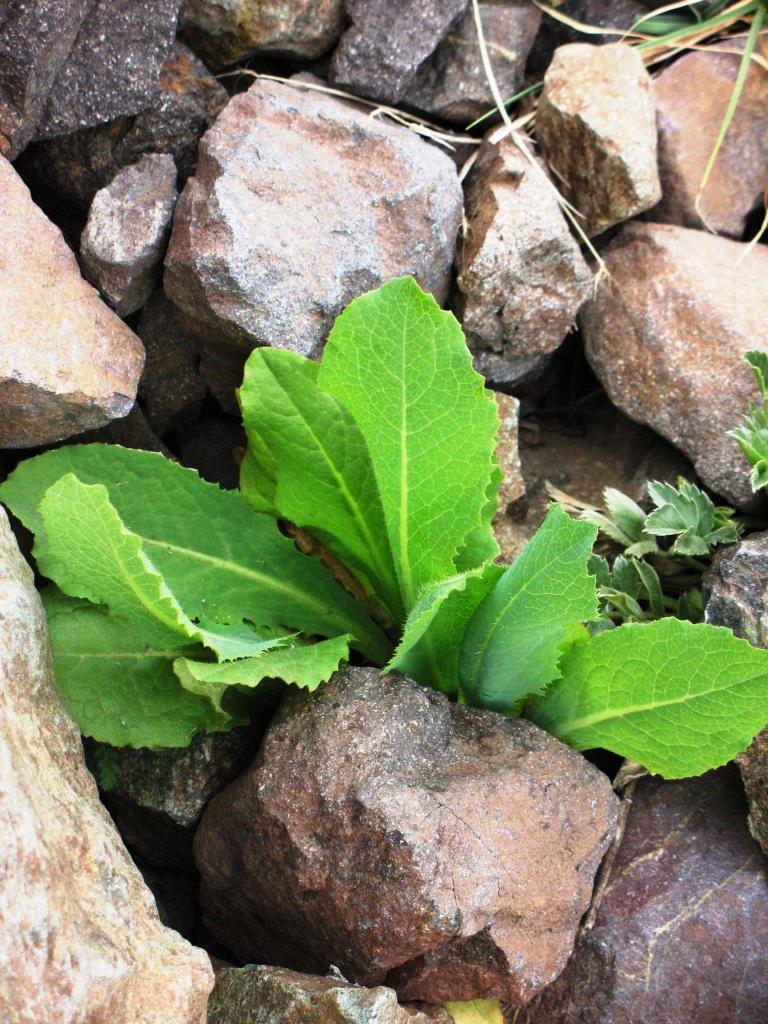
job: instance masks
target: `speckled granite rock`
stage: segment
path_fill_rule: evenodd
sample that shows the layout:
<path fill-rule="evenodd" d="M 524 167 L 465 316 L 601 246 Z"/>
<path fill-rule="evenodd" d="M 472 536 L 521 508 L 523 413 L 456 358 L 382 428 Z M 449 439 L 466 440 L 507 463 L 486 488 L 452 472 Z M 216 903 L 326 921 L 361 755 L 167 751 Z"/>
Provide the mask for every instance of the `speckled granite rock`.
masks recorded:
<path fill-rule="evenodd" d="M 322 973 L 333 963 L 355 983 L 391 985 L 402 998 L 436 1003 L 488 996 L 521 1005 L 555 978 L 566 962 L 579 920 L 589 903 L 594 874 L 616 825 L 616 801 L 607 778 L 582 757 L 530 723 L 452 704 L 443 696 L 399 676 L 382 676 L 374 669 L 349 668 L 313 694 L 291 694 L 270 727 L 254 765 L 209 804 L 195 838 L 195 859 L 202 876 L 201 899 L 207 926 L 241 958 L 257 962 L 269 957 L 291 968 Z"/>

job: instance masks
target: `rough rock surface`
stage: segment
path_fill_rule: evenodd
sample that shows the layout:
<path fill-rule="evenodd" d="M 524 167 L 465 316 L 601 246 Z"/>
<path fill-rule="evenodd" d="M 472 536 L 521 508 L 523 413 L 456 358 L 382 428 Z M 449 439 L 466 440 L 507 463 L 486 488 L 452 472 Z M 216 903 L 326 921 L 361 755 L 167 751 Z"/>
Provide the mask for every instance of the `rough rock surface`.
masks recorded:
<path fill-rule="evenodd" d="M 496 391 L 495 396 L 499 410 L 500 422 L 499 442 L 497 453 L 503 475 L 503 479 L 499 494 L 498 509 L 493 521 L 494 533 L 504 556 L 508 541 L 510 518 L 514 516 L 525 497 L 526 485 L 523 476 L 518 444 L 519 404 L 518 399 Z"/>
<path fill-rule="evenodd" d="M 334 53 L 331 68 L 331 80 L 337 87 L 387 103 L 400 104 L 420 69 L 435 53 L 448 32 L 459 24 L 467 7 L 467 0 L 425 0 L 417 5 L 391 3 L 386 0 L 346 0 L 346 11 L 352 23 L 342 37 Z"/>
<path fill-rule="evenodd" d="M 466 184 L 466 230 L 457 247 L 457 310 L 475 357 L 475 366 L 494 382 L 513 383 L 529 372 L 532 361 L 540 361 L 560 344 L 575 321 L 577 311 L 591 292 L 591 273 L 566 222 L 543 169 L 532 166 L 510 139 L 497 144 L 485 143 Z"/>
<path fill-rule="evenodd" d="M 251 0 L 183 0 L 179 25 L 182 36 L 211 67 L 218 69 L 254 54 L 274 54 L 302 59 L 316 58 L 331 48 L 341 33 L 344 23 L 344 0 L 261 0 L 255 3 Z"/>
<path fill-rule="evenodd" d="M 649 9 L 660 6 L 655 0 L 563 0 L 557 6 L 558 12 L 577 22 L 596 28 L 606 28 L 606 35 L 589 35 L 589 42 L 595 45 L 603 45 L 617 42 L 617 34 L 627 31 L 639 20 L 648 15 Z M 528 73 L 540 78 L 549 66 L 555 49 L 562 44 L 585 41 L 585 35 L 576 28 L 552 17 L 544 17 L 528 61 Z"/>
<path fill-rule="evenodd" d="M 147 301 L 160 277 L 162 262 L 170 231 L 173 211 L 178 195 L 176 188 L 177 173 L 173 157 L 168 154 L 143 155 L 137 163 L 120 171 L 109 185 L 95 194 L 80 244 L 80 254 L 85 274 L 99 289 L 104 297 L 120 316 L 124 317 L 141 308 Z"/>
<path fill-rule="evenodd" d="M 441 301 L 447 293 L 455 239 L 461 211 L 462 194 L 454 164 L 448 156 L 401 126 L 384 123 L 337 99 L 277 83 L 257 82 L 248 92 L 234 97 L 201 142 L 197 172 L 188 182 L 178 203 L 166 262 L 165 289 L 169 297 L 213 340 L 239 351 L 241 360 L 254 346 L 268 344 L 309 355 L 318 353 L 336 315 L 356 296 L 399 274 L 411 274 Z"/>
<path fill-rule="evenodd" d="M 741 58 L 737 53 L 721 53 L 709 49 L 688 53 L 663 69 L 653 82 L 659 128 L 659 167 L 664 198 L 652 213 L 653 220 L 700 228 L 709 226 L 713 231 L 741 239 L 750 212 L 759 205 L 768 181 L 768 72 L 753 63 L 748 73 L 742 94 L 697 211 L 696 201 L 703 174 L 712 151 L 733 89 Z M 738 49 L 738 41 L 729 42 L 728 49 Z"/>
<path fill-rule="evenodd" d="M 557 177 L 566 196 L 584 216 L 583 228 L 590 237 L 655 206 L 662 195 L 657 166 L 657 138 L 656 117 L 650 78 L 637 51 L 623 43 L 598 46 L 575 42 L 558 48 L 546 73 L 536 116 L 536 128 L 543 155 Z"/>
<path fill-rule="evenodd" d="M 750 369 L 743 361 L 745 351 L 768 347 L 768 295 L 764 287 L 768 268 L 768 252 L 761 246 L 737 267 L 743 244 L 677 226 L 635 223 L 626 226 L 603 252 L 611 278 L 583 308 L 579 318 L 590 363 L 615 404 L 633 418 L 652 427 L 689 456 L 704 483 L 732 503 L 743 506 L 752 502 L 748 464 L 727 432 L 739 422 L 750 399 L 758 397 Z"/>
<path fill-rule="evenodd" d="M 634 795 L 629 821 L 593 930 L 581 939 L 563 975 L 519 1017 L 520 1024 L 713 1024 L 763 1024 L 768 1000 L 768 888 L 765 875 L 767 863 L 744 827 L 744 801 L 737 773 L 730 767 L 698 778 L 677 782 L 643 779 Z"/>
<path fill-rule="evenodd" d="M 433 118 L 465 126 L 495 106 L 493 98 L 482 63 L 473 11 L 470 5 L 460 20 L 452 27 L 429 59 L 419 67 L 401 100 L 402 105 L 418 109 Z M 484 36 L 489 49 L 489 56 L 499 90 L 504 97 L 512 96 L 520 89 L 524 76 L 526 60 L 541 22 L 541 11 L 527 0 L 506 0 L 500 3 L 479 3 Z M 397 46 L 397 40 L 390 38 L 390 46 Z"/>
<path fill-rule="evenodd" d="M 207 803 L 245 768 L 255 753 L 259 732 L 248 726 L 223 733 L 199 734 L 186 748 L 158 750 L 122 748 L 118 749 L 95 743 L 89 745 L 89 760 L 103 793 L 103 798 L 126 844 L 148 864 L 158 868 L 192 865 L 192 837 Z"/>
<path fill-rule="evenodd" d="M 169 301 L 161 289 L 157 289 L 142 310 L 137 330 L 146 350 L 145 367 L 139 385 L 139 395 L 148 423 L 154 431 L 161 435 L 192 422 L 197 418 L 207 388 L 199 373 L 198 341 L 196 336 L 189 328 L 175 305 Z"/>
<path fill-rule="evenodd" d="M 768 647 L 768 533 L 751 535 L 737 544 L 726 549 L 715 561 L 711 569 L 704 578 L 705 622 L 730 628 L 735 634 L 748 640 L 753 646 Z M 739 765 L 750 805 L 749 823 L 752 834 L 768 856 L 768 728 L 766 728 L 736 760 Z"/>
<path fill-rule="evenodd" d="M 365 988 L 347 983 L 338 978 L 308 975 L 276 967 L 248 965 L 242 968 L 226 967 L 217 972 L 216 983 L 209 1005 L 207 1024 L 284 1024 L 287 1020 L 294 1024 L 417 1024 L 450 1024 L 451 1019 L 445 1011 L 429 1014 L 410 1010 L 399 1005 L 394 990 L 385 987 Z"/>
<path fill-rule="evenodd" d="M 615 827 L 616 803 L 607 778 L 580 756 L 528 722 L 451 704 L 444 696 L 398 676 L 382 676 L 374 669 L 349 668 L 312 695 L 301 692 L 288 698 L 269 730 L 253 767 L 209 804 L 195 838 L 195 859 L 202 876 L 201 900 L 207 926 L 241 958 L 257 962 L 269 958 L 291 968 L 321 973 L 334 963 L 349 980 L 365 984 L 388 983 L 405 999 L 438 1002 L 490 996 L 521 1005 L 560 973 L 570 951 L 578 923 L 589 902 L 594 874 Z"/>
<path fill-rule="evenodd" d="M 133 117 L 123 117 L 104 124 L 32 144 L 22 156 L 23 171 L 28 178 L 78 206 L 87 207 L 98 190 L 108 185 L 120 169 L 136 163 L 144 153 L 170 153 L 175 159 L 181 184 L 193 173 L 197 157 L 198 140 L 226 104 L 228 97 L 226 90 L 186 46 L 176 41 L 161 67 L 158 94 L 152 109 Z"/>
<path fill-rule="evenodd" d="M 161 925 L 153 901 L 100 802 L 93 780 L 85 767 L 78 730 L 62 708 L 52 676 L 46 620 L 30 570 L 18 550 L 4 512 L 0 509 L 0 836 L 0 1020 L 15 1024 L 78 1024 L 107 1021 L 116 1024 L 202 1024 L 213 979 L 207 956 Z"/>
<path fill-rule="evenodd" d="M 0 260 L 0 305 L 4 312 L 3 341 L 0 350 L 0 447 L 28 447 L 52 442 L 126 415 L 133 404 L 144 355 L 140 340 L 100 299 L 94 289 L 82 279 L 75 258 L 59 231 L 32 201 L 28 190 L 8 161 L 0 157 L 0 208 L 4 228 Z"/>

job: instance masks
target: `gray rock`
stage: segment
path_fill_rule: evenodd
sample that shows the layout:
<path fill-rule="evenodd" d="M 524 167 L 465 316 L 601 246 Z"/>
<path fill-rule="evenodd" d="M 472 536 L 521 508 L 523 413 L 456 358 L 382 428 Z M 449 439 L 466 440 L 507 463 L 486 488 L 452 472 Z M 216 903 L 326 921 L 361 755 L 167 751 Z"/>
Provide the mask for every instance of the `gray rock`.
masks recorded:
<path fill-rule="evenodd" d="M 308 59 L 317 58 L 331 48 L 341 34 L 344 24 L 344 0 L 251 0 L 228 0 L 227 4 L 216 0 L 184 0 L 180 16 L 180 31 L 182 36 L 212 67 L 217 69 L 256 54 Z"/>
<path fill-rule="evenodd" d="M 450 29 L 430 58 L 420 66 L 400 101 L 403 105 L 418 109 L 433 118 L 465 126 L 494 107 L 495 103 L 482 62 L 473 10 L 470 5 L 456 25 Z M 523 82 L 526 60 L 541 22 L 541 11 L 527 0 L 502 0 L 502 2 L 479 4 L 481 20 L 495 79 L 503 98 L 510 97 L 519 91 Z"/>
<path fill-rule="evenodd" d="M 399 1006 L 395 992 L 385 987 L 368 988 L 352 985 L 338 978 L 313 976 L 275 967 L 248 965 L 242 968 L 225 967 L 217 972 L 216 983 L 209 1005 L 207 1024 L 282 1024 L 288 1020 L 293 1024 L 451 1024 L 451 1019 L 445 1010 L 428 1014 Z"/>
<path fill-rule="evenodd" d="M 704 483 L 731 503 L 745 508 L 755 502 L 749 483 L 749 466 L 728 431 L 739 423 L 750 399 L 758 397 L 752 374 L 742 357 L 753 348 L 768 348 L 768 297 L 764 285 L 768 271 L 768 251 L 761 245 L 739 266 L 743 244 L 681 227 L 637 222 L 625 226 L 602 252 L 612 280 L 604 282 L 594 299 L 586 303 L 579 316 L 589 361 L 612 401 L 629 416 L 650 426 L 686 453 Z"/>
<path fill-rule="evenodd" d="M 59 440 L 126 415 L 133 405 L 144 358 L 143 346 L 137 337 L 101 300 L 93 288 L 82 279 L 74 256 L 59 231 L 32 201 L 28 190 L 11 165 L 0 156 L 0 208 L 8 228 L 3 237 L 3 257 L 0 261 L 0 306 L 4 311 L 3 341 L 0 350 L 0 447 L 31 447 Z"/>
<path fill-rule="evenodd" d="M 650 80 L 637 50 L 620 43 L 602 46 L 575 43 L 559 46 L 546 73 L 536 116 L 536 128 L 543 155 L 555 174 L 564 193 L 584 217 L 583 228 L 587 235 L 592 236 L 653 207 L 662 196 L 657 165 L 657 139 L 656 116 Z"/>
<path fill-rule="evenodd" d="M 368 114 L 334 98 L 278 83 L 257 82 L 248 92 L 234 97 L 201 142 L 197 172 L 187 183 L 178 204 L 166 260 L 165 291 L 212 344 L 230 348 L 241 366 L 246 354 L 257 345 L 284 346 L 305 355 L 318 355 L 335 316 L 356 296 L 399 274 L 411 274 L 440 300 L 446 298 L 463 194 L 451 158 L 402 127 L 370 118 Z"/>
<path fill-rule="evenodd" d="M 157 97 L 160 68 L 174 40 L 180 0 L 96 0 L 87 6 L 87 12 L 66 58 L 60 66 L 36 129 L 35 138 L 46 138 L 63 134 L 125 115 L 139 113 L 152 107 Z"/>
<path fill-rule="evenodd" d="M 528 73 L 539 78 L 546 72 L 556 48 L 566 43 L 588 41 L 595 45 L 604 45 L 616 42 L 621 37 L 616 34 L 629 30 L 640 19 L 647 16 L 650 10 L 660 5 L 655 0 L 563 0 L 557 6 L 557 12 L 579 23 L 588 25 L 595 29 L 604 28 L 607 33 L 587 36 L 577 28 L 553 17 L 544 17 L 529 58 Z"/>
<path fill-rule="evenodd" d="M 628 825 L 592 930 L 582 936 L 565 971 L 555 983 L 519 1015 L 518 1024 L 723 1024 L 763 1024 L 768 1000 L 768 889 L 765 878 L 767 864 L 744 826 L 744 799 L 737 773 L 730 767 L 693 779 L 667 783 L 655 778 L 641 781 L 633 796 Z"/>
<path fill-rule="evenodd" d="M 82 1024 L 86 1021 L 123 1024 L 203 1024 L 213 977 L 207 955 L 161 925 L 153 900 L 100 801 L 92 778 L 85 767 L 79 733 L 60 702 L 52 675 L 46 618 L 29 568 L 19 552 L 4 511 L 0 507 L 0 865 L 0 1020 L 12 1024 Z"/>
<path fill-rule="evenodd" d="M 195 838 L 195 859 L 202 876 L 201 899 L 207 926 L 242 959 L 259 962 L 268 957 L 291 968 L 323 974 L 332 963 L 355 983 L 391 985 L 402 998 L 436 1003 L 488 996 L 520 1005 L 555 978 L 567 960 L 579 921 L 589 902 L 594 874 L 616 825 L 616 801 L 607 779 L 582 757 L 530 723 L 456 705 L 405 678 L 352 667 L 341 672 L 314 694 L 292 693 L 271 725 L 254 765 L 209 804 Z"/>
<path fill-rule="evenodd" d="M 170 153 L 176 162 L 180 184 L 193 173 L 197 158 L 198 140 L 228 101 L 227 91 L 186 46 L 176 41 L 161 67 L 157 99 L 153 108 L 136 116 L 120 118 L 103 124 L 32 144 L 23 154 L 20 165 L 26 178 L 81 207 L 88 207 L 97 191 L 107 186 L 122 168 L 134 164 L 146 153 Z"/>
<path fill-rule="evenodd" d="M 477 355 L 495 355 L 508 384 L 529 374 L 532 361 L 536 363 L 559 346 L 573 325 L 579 308 L 591 293 L 592 275 L 566 222 L 543 169 L 531 166 L 511 139 L 495 145 L 485 142 L 466 184 L 464 237 L 457 246 L 457 309 L 471 348 Z M 488 367 L 492 378 L 498 379 L 500 369 Z"/>
<path fill-rule="evenodd" d="M 382 0 L 346 0 L 346 10 L 352 24 L 343 35 L 334 53 L 331 69 L 331 80 L 337 87 L 390 104 L 399 104 L 403 101 L 419 70 L 435 53 L 449 31 L 457 26 L 467 8 L 467 0 L 423 0 L 418 4 L 400 4 Z"/>
<path fill-rule="evenodd" d="M 109 185 L 95 194 L 80 242 L 80 254 L 85 273 L 119 315 L 124 317 L 141 308 L 150 296 L 160 276 L 163 258 L 170 233 L 173 211 L 178 195 L 176 188 L 176 169 L 173 157 L 167 154 L 143 155 L 138 163 L 120 170 Z"/>

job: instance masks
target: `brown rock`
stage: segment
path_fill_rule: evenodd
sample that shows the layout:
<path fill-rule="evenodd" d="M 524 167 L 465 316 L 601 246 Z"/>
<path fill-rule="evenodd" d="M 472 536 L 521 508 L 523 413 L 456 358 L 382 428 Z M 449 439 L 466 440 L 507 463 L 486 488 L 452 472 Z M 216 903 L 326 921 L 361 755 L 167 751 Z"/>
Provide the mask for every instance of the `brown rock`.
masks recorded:
<path fill-rule="evenodd" d="M 749 213 L 760 204 L 768 179 L 768 72 L 752 62 L 738 105 L 697 210 L 696 200 L 704 172 L 714 146 L 733 89 L 741 58 L 737 53 L 719 53 L 714 48 L 685 54 L 678 60 L 664 68 L 654 80 L 654 92 L 658 114 L 659 138 L 659 164 L 663 193 L 662 201 L 653 211 L 652 220 L 698 228 L 707 227 L 716 232 L 739 238 L 743 235 Z M 728 50 L 738 49 L 744 40 L 728 40 Z M 768 32 L 762 38 L 768 42 Z"/>
<path fill-rule="evenodd" d="M 764 942 L 768 923 L 768 889 L 765 877 L 766 862 L 744 827 L 744 803 L 737 773 L 729 767 L 696 779 L 677 782 L 643 779 L 634 795 L 628 825 L 593 930 L 582 937 L 563 975 L 520 1015 L 520 1024 L 720 1024 L 763 1024 L 768 996 L 768 948 Z"/>
<path fill-rule="evenodd" d="M 141 342 L 98 297 L 94 289 L 81 278 L 74 256 L 60 233 L 31 200 L 28 190 L 9 163 L 0 157 L 0 207 L 5 228 L 0 256 L 0 304 L 4 312 L 3 344 L 0 348 L 0 447 L 28 447 L 52 442 L 126 415 L 133 404 L 144 357 Z"/>
<path fill-rule="evenodd" d="M 123 117 L 104 124 L 32 144 L 22 156 L 23 173 L 27 179 L 82 207 L 88 207 L 97 191 L 107 186 L 121 168 L 134 164 L 146 153 L 170 153 L 176 162 L 180 184 L 193 173 L 196 162 L 198 140 L 228 101 L 228 93 L 186 46 L 176 41 L 161 67 L 157 99 L 152 109 L 133 117 Z"/>
<path fill-rule="evenodd" d="M 341 33 L 344 23 L 344 0 L 260 0 L 256 4 L 250 0 L 231 0 L 224 4 L 215 0 L 183 0 L 180 18 L 180 31 L 185 41 L 215 70 L 255 54 L 273 54 L 302 59 L 315 59 L 331 48 Z"/>
<path fill-rule="evenodd" d="M 523 477 L 518 445 L 518 424 L 520 403 L 516 398 L 497 392 L 495 396 L 499 410 L 500 422 L 499 443 L 497 451 L 503 478 L 499 494 L 498 509 L 494 519 L 494 529 L 499 540 L 499 533 L 504 533 L 506 520 L 524 498 L 526 489 Z M 502 540 L 498 541 L 503 548 Z"/>
<path fill-rule="evenodd" d="M 104 297 L 120 316 L 125 317 L 141 308 L 149 298 L 160 276 L 163 258 L 170 233 L 172 215 L 178 194 L 176 190 L 176 170 L 173 157 L 167 154 L 143 155 L 137 164 L 125 168 L 118 173 L 109 185 L 95 194 L 80 242 L 80 254 L 85 274 L 99 289 Z"/>
<path fill-rule="evenodd" d="M 259 81 L 247 92 L 234 97 L 201 142 L 197 174 L 189 180 L 178 203 L 166 262 L 165 291 L 199 330 L 207 332 L 209 343 L 228 346 L 239 361 L 256 345 L 287 347 L 308 356 L 318 354 L 335 317 L 354 297 L 399 274 L 412 274 L 441 300 L 447 292 L 463 196 L 451 158 L 403 127 L 376 120 L 340 100 L 287 85 Z"/>
<path fill-rule="evenodd" d="M 294 1024 L 451 1024 L 451 1018 L 444 1009 L 428 1014 L 399 1006 L 395 992 L 386 987 L 366 988 L 353 985 L 335 977 L 322 977 L 304 974 L 277 967 L 249 965 L 242 968 L 226 967 L 217 972 L 216 983 L 209 1005 L 207 1024 L 284 1024 L 287 1020 Z"/>
<path fill-rule="evenodd" d="M 704 233 L 670 225 L 635 223 L 626 226 L 603 252 L 612 281 L 603 284 L 594 300 L 585 304 L 579 317 L 590 363 L 615 404 L 634 419 L 647 424 L 680 448 L 690 459 L 705 484 L 737 506 L 752 502 L 748 465 L 727 432 L 739 422 L 750 398 L 757 397 L 752 375 L 742 357 L 747 350 L 768 347 L 768 299 L 764 285 L 768 271 L 768 252 L 759 246 L 743 264 L 736 266 L 744 245 Z"/>
<path fill-rule="evenodd" d="M 457 250 L 457 308 L 470 345 L 476 356 L 476 367 L 494 382 L 513 383 L 529 372 L 531 361 L 541 359 L 559 346 L 574 323 L 577 311 L 591 293 L 591 274 L 568 227 L 546 175 L 539 166 L 533 167 L 509 138 L 496 145 L 485 142 L 466 184 L 465 210 L 467 227 Z"/>
<path fill-rule="evenodd" d="M 738 636 L 748 640 L 753 646 L 768 647 L 768 533 L 752 535 L 722 552 L 704 578 L 705 622 L 730 628 Z M 752 834 L 768 856 L 768 728 L 757 736 L 748 749 L 736 759 L 740 768 L 750 806 L 749 824 Z"/>
<path fill-rule="evenodd" d="M 78 1024 L 107 1021 L 114 1024 L 202 1024 L 213 978 L 206 954 L 161 925 L 153 901 L 98 798 L 95 783 L 85 767 L 79 733 L 61 705 L 52 677 L 46 620 L 30 571 L 19 552 L 4 513 L 0 508 L 0 853 L 0 1019 L 15 1024 Z"/>
<path fill-rule="evenodd" d="M 401 101 L 403 105 L 415 108 L 434 118 L 465 126 L 495 106 L 481 57 L 473 9 L 469 5 L 462 18 L 450 29 L 429 59 L 419 67 Z M 505 99 L 518 92 L 523 82 L 526 60 L 541 22 L 541 11 L 527 0 L 504 0 L 500 2 L 479 4 L 480 16 L 494 74 L 500 92 Z"/>
<path fill-rule="evenodd" d="M 579 920 L 589 902 L 594 874 L 613 832 L 617 807 L 607 779 L 584 759 L 530 723 L 451 704 L 444 696 L 398 676 L 382 676 L 374 669 L 349 668 L 312 695 L 301 692 L 288 698 L 269 730 L 254 766 L 209 804 L 195 838 L 195 858 L 202 875 L 202 902 L 207 926 L 244 960 L 274 959 L 291 968 L 321 973 L 334 963 L 350 980 L 366 984 L 390 983 L 403 998 L 433 1002 L 495 996 L 520 1006 L 557 975 L 568 957 Z"/>
<path fill-rule="evenodd" d="M 657 163 L 657 128 L 650 78 L 637 51 L 622 43 L 594 46 L 583 42 L 559 46 L 546 73 L 536 116 L 536 129 L 542 152 L 567 197 L 584 216 L 583 227 L 588 236 L 593 236 L 654 206 L 661 197 Z"/>

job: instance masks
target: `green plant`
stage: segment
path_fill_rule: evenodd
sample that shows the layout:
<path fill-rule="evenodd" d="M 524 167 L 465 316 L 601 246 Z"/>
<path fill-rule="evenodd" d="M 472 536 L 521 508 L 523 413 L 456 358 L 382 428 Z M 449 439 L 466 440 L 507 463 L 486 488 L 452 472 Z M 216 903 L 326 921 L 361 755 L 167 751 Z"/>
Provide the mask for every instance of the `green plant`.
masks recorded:
<path fill-rule="evenodd" d="M 406 277 L 355 300 L 337 320 L 319 364 L 285 351 L 259 349 L 250 354 L 240 397 L 249 443 L 238 492 L 224 492 L 157 454 L 99 445 L 65 447 L 23 462 L 0 488 L 0 497 L 35 535 L 35 553 L 41 573 L 53 582 L 42 591 L 50 622 L 56 672 L 65 700 L 84 732 L 116 745 L 181 745 L 200 729 L 224 729 L 243 719 L 270 679 L 315 688 L 355 649 L 359 659 L 400 670 L 460 701 L 510 714 L 525 714 L 576 747 L 605 746 L 667 776 L 695 774 L 730 759 L 768 722 L 768 651 L 754 649 L 724 629 L 666 618 L 647 623 L 629 623 L 591 637 L 584 624 L 599 619 L 596 579 L 588 570 L 598 528 L 552 505 L 539 532 L 512 566 L 501 566 L 491 525 L 501 477 L 495 451 L 499 421 L 495 403 L 473 366 L 458 323 Z M 699 507 L 695 530 L 657 517 L 658 532 L 689 548 L 722 528 Z M 282 521 L 323 547 L 323 559 L 306 556 L 279 529 Z M 659 510 L 687 511 L 681 490 L 673 502 L 663 492 Z"/>
<path fill-rule="evenodd" d="M 743 425 L 728 432 L 738 443 L 744 455 L 752 468 L 750 480 L 754 492 L 768 485 L 768 353 L 760 351 L 749 351 L 744 358 L 752 369 L 761 395 L 761 403 L 750 401 Z"/>

